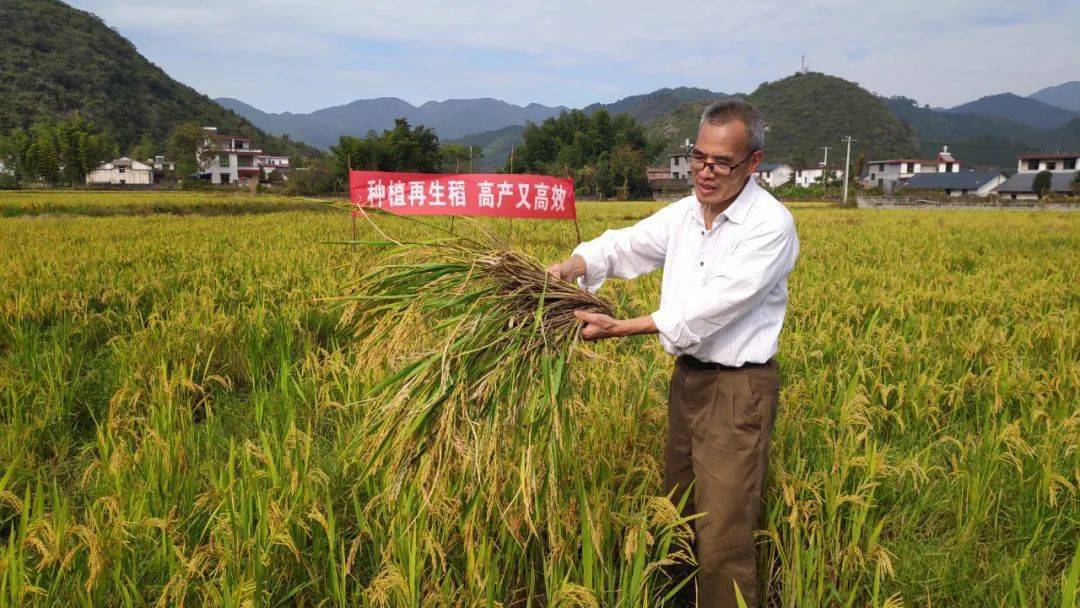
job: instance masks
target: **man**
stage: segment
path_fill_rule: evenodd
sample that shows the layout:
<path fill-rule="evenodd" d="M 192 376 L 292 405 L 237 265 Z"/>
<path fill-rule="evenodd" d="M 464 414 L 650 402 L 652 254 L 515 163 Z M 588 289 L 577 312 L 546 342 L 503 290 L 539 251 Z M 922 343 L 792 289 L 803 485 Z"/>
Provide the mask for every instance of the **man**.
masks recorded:
<path fill-rule="evenodd" d="M 749 607 L 759 603 L 754 534 L 762 509 L 762 493 L 779 390 L 779 372 L 775 358 L 787 301 L 787 279 L 798 254 L 798 242 L 791 213 L 751 178 L 763 157 L 764 122 L 757 110 L 745 101 L 729 97 L 712 105 L 703 112 L 695 145 L 690 154 L 695 192 L 628 228 L 607 231 L 594 240 L 579 245 L 568 260 L 548 267 L 549 273 L 594 291 L 609 277 L 629 279 L 663 268 L 660 308 L 650 315 L 624 320 L 578 311 L 583 337 L 589 340 L 657 333 L 666 351 L 677 356 L 668 397 L 668 436 L 664 451 L 665 489 L 678 498 L 690 488 L 685 513 L 704 513 L 695 521 L 698 606 L 713 608 L 736 607 L 735 583 Z"/>

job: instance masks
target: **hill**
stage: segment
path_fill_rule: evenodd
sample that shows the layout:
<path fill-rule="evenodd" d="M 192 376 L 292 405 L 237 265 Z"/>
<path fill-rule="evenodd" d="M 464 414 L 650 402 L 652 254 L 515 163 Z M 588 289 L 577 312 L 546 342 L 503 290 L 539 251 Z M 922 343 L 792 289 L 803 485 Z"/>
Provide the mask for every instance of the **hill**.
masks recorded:
<path fill-rule="evenodd" d="M 613 115 L 620 114 L 626 114 L 647 125 L 653 121 L 666 115 L 685 103 L 690 102 L 724 97 L 725 94 L 711 91 L 706 89 L 691 87 L 678 87 L 676 88 L 662 88 L 650 93 L 626 97 L 615 102 L 607 104 L 594 103 L 582 109 L 587 115 L 600 109 L 605 109 Z"/>
<path fill-rule="evenodd" d="M 1080 118 L 1054 129 L 1039 129 L 1004 118 L 971 114 L 962 114 L 922 107 L 913 99 L 898 96 L 882 99 L 893 114 L 913 128 L 917 132 L 920 155 L 933 155 L 944 145 L 948 145 L 954 156 L 964 162 L 1008 168 L 1015 166 L 1017 155 L 1026 152 L 1080 147 L 1077 125 L 1080 125 Z"/>
<path fill-rule="evenodd" d="M 394 119 L 403 117 L 413 124 L 421 124 L 435 130 L 441 139 L 455 139 L 471 134 L 496 130 L 513 125 L 523 125 L 526 121 L 541 122 L 545 119 L 557 115 L 566 108 L 532 104 L 521 106 L 490 98 L 431 101 L 415 106 L 397 97 L 362 99 L 342 105 L 325 108 L 309 113 L 267 113 L 238 100 L 221 97 L 218 102 L 250 120 L 264 130 L 279 135 L 287 134 L 291 137 L 326 149 L 336 143 L 341 135 L 363 136 L 370 130 L 380 131 L 392 128 Z"/>
<path fill-rule="evenodd" d="M 858 141 L 852 153 L 863 152 L 867 158 L 904 156 L 914 154 L 917 144 L 914 131 L 895 117 L 879 99 L 856 84 L 839 78 L 818 73 L 806 73 L 763 84 L 746 98 L 757 106 L 763 114 L 769 129 L 766 138 L 766 157 L 771 162 L 785 162 L 801 166 L 816 165 L 822 155 L 821 146 L 832 146 L 834 155 L 839 153 L 841 135 L 851 135 Z M 669 147 L 696 135 L 700 113 L 710 102 L 706 100 L 686 103 L 649 126 L 649 136 L 668 142 Z"/>
<path fill-rule="evenodd" d="M 484 156 L 474 161 L 474 168 L 477 172 L 500 169 L 506 166 L 512 147 L 520 146 L 524 141 L 522 135 L 525 128 L 521 125 L 512 125 L 500 129 L 473 134 L 451 141 L 467 146 L 473 146 L 481 151 Z"/>
<path fill-rule="evenodd" d="M 1036 99 L 1018 96 L 1012 93 L 1002 93 L 981 98 L 949 109 L 948 113 L 959 114 L 970 114 L 1007 119 L 1017 123 L 1040 129 L 1051 129 L 1059 127 L 1080 116 L 1080 113 L 1043 102 Z"/>
<path fill-rule="evenodd" d="M 1044 88 L 1028 96 L 1030 98 L 1049 104 L 1076 112 L 1080 112 L 1080 81 L 1072 81 Z"/>
<path fill-rule="evenodd" d="M 2 0 L 0 6 L 0 91 L 0 131 L 26 127 L 40 120 L 65 118 L 78 115 L 109 131 L 125 152 L 145 136 L 162 143 L 174 127 L 188 121 L 218 126 L 222 132 L 250 137 L 259 146 L 275 152 L 293 155 L 310 155 L 319 153 L 310 147 L 272 137 L 195 90 L 173 79 L 138 53 L 134 45 L 93 14 L 75 9 L 55 0 Z"/>

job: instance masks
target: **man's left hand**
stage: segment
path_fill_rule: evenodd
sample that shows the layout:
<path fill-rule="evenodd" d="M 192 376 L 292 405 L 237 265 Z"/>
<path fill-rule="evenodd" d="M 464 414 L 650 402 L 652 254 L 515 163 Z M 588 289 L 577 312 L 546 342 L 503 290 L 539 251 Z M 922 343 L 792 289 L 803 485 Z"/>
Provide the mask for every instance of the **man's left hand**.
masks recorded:
<path fill-rule="evenodd" d="M 627 334 L 621 332 L 621 321 L 601 313 L 592 313 L 577 309 L 574 313 L 575 317 L 584 324 L 581 333 L 583 339 L 589 341 L 613 337 L 619 337 Z"/>

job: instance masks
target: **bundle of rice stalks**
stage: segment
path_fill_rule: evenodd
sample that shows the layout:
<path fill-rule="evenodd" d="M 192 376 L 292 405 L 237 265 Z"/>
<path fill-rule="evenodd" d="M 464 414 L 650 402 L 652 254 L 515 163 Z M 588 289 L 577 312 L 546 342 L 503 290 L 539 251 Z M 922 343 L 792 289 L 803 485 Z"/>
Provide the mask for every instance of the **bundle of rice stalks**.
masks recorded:
<path fill-rule="evenodd" d="M 358 278 L 342 299 L 349 304 L 345 318 L 355 326 L 357 335 L 373 347 L 406 343 L 417 347 L 398 368 L 370 391 L 372 412 L 369 436 L 356 439 L 372 474 L 394 473 L 398 481 L 425 484 L 450 473 L 487 470 L 495 459 L 520 458 L 518 495 L 535 495 L 542 478 L 543 460 L 558 454 L 548 442 L 560 443 L 570 419 L 568 400 L 564 399 L 566 366 L 577 343 L 580 325 L 572 313 L 579 309 L 610 314 L 609 304 L 569 283 L 553 279 L 538 261 L 522 253 L 503 249 L 495 239 L 456 237 L 424 243 L 377 243 L 395 250 L 383 264 Z"/>

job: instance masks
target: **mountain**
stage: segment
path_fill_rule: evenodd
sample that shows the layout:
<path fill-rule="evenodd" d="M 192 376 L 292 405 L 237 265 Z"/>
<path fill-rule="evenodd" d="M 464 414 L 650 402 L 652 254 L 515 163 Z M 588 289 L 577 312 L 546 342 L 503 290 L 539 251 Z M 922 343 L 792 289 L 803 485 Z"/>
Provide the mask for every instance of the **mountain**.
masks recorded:
<path fill-rule="evenodd" d="M 647 125 L 656 119 L 660 118 L 687 102 L 715 99 L 725 97 L 725 94 L 711 91 L 706 89 L 690 87 L 679 87 L 675 88 L 662 88 L 650 93 L 626 97 L 615 102 L 607 104 L 595 103 L 582 109 L 586 114 L 590 114 L 600 109 L 605 109 L 612 114 L 626 114 Z"/>
<path fill-rule="evenodd" d="M 256 145 L 277 153 L 296 155 L 319 154 L 310 147 L 268 136 L 245 119 L 227 110 L 193 89 L 175 80 L 139 54 L 135 46 L 91 13 L 74 9 L 56 0 L 0 0 L 0 106 L 0 131 L 26 127 L 37 121 L 80 115 L 111 133 L 125 153 L 145 136 L 162 143 L 174 127 L 188 121 L 217 126 L 221 132 L 251 137 Z"/>
<path fill-rule="evenodd" d="M 1065 109 L 1080 112 L 1080 81 L 1071 81 L 1058 85 L 1044 88 L 1028 96 L 1030 98 Z"/>
<path fill-rule="evenodd" d="M 896 117 L 908 124 L 916 131 L 919 141 L 919 154 L 932 157 L 946 144 L 955 157 L 967 163 L 1008 168 L 1015 166 L 1017 155 L 1026 152 L 1080 148 L 1080 116 L 1054 129 L 1040 129 L 1000 117 L 956 113 L 921 106 L 913 99 L 898 96 L 881 99 Z"/>
<path fill-rule="evenodd" d="M 477 158 L 473 165 L 473 169 L 478 172 L 500 169 L 506 166 L 513 147 L 520 146 L 524 141 L 522 135 L 525 128 L 521 125 L 512 125 L 500 129 L 467 135 L 451 142 L 467 146 L 472 146 L 482 152 L 482 158 Z M 463 166 L 462 171 L 466 170 Z"/>
<path fill-rule="evenodd" d="M 363 136 L 370 130 L 381 131 L 392 127 L 394 119 L 403 117 L 413 124 L 421 124 L 435 130 L 440 138 L 449 140 L 514 125 L 523 125 L 526 121 L 537 122 L 559 114 L 565 107 L 551 107 L 533 103 L 526 106 L 519 106 L 491 98 L 432 101 L 416 106 L 395 97 L 357 100 L 344 105 L 325 108 L 307 114 L 286 112 L 278 114 L 264 112 L 245 103 L 231 98 L 219 98 L 218 103 L 234 111 L 268 132 L 291 137 L 325 149 L 336 143 L 341 135 Z"/>
<path fill-rule="evenodd" d="M 818 73 L 799 73 L 777 81 L 763 84 L 746 98 L 761 111 L 768 126 L 766 138 L 766 157 L 769 162 L 785 162 L 800 166 L 816 165 L 822 157 L 822 146 L 832 147 L 832 158 L 842 160 L 840 137 L 849 134 L 857 140 L 852 154 L 864 153 L 867 158 L 896 157 L 913 155 L 918 145 L 914 130 L 895 117 L 879 99 L 856 84 L 840 78 Z M 710 101 L 705 100 L 687 103 L 653 122 L 647 131 L 651 137 L 667 141 L 670 146 L 676 146 L 686 138 L 694 139 L 697 130 L 700 114 Z"/>
<path fill-rule="evenodd" d="M 1043 102 L 1036 99 L 1018 96 L 1012 93 L 1002 93 L 981 98 L 949 109 L 948 113 L 959 114 L 970 114 L 1007 119 L 1017 123 L 1041 129 L 1051 129 L 1059 127 L 1080 116 L 1080 113 Z"/>

